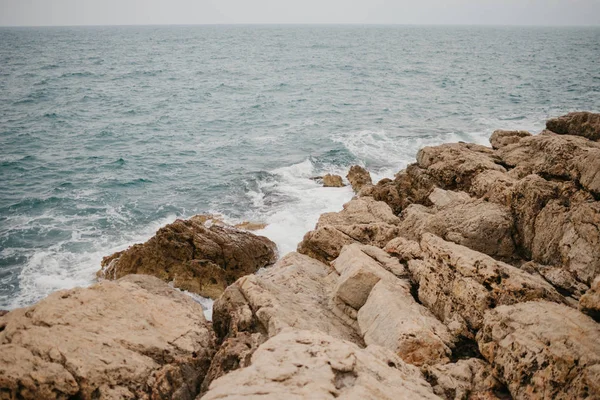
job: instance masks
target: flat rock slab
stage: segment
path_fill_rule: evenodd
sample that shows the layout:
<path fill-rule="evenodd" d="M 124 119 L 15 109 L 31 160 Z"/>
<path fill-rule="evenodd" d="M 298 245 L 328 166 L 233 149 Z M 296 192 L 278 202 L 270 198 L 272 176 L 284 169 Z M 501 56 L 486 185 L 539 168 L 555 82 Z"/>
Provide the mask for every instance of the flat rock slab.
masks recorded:
<path fill-rule="evenodd" d="M 132 275 L 115 282 L 105 281 L 90 287 L 56 292 L 33 306 L 12 311 L 0 318 L 0 398 L 5 399 L 153 399 L 157 398 L 190 399 L 197 395 L 215 349 L 213 334 L 203 315 L 202 307 L 191 299 L 158 279 L 150 276 Z"/>
<path fill-rule="evenodd" d="M 261 345 L 252 357 L 251 366 L 230 373 L 214 381 L 202 400 L 229 399 L 343 399 L 387 399 L 392 400 L 439 399 L 417 368 L 406 364 L 391 352 L 373 345 L 363 349 L 353 344 L 324 334 L 320 332 L 285 330 Z"/>

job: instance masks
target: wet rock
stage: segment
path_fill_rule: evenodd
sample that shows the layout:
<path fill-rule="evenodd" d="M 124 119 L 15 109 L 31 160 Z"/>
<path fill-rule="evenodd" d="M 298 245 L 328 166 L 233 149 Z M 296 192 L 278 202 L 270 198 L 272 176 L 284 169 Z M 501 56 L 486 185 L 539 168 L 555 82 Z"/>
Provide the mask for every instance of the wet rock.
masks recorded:
<path fill-rule="evenodd" d="M 248 231 L 254 231 L 261 230 L 267 227 L 268 225 L 269 224 L 258 222 L 245 221 L 241 223 L 239 223 L 234 225 L 235 228 Z"/>
<path fill-rule="evenodd" d="M 366 169 L 357 165 L 353 165 L 350 169 L 346 177 L 349 181 L 354 191 L 357 193 L 366 185 L 372 185 L 372 180 L 370 174 Z"/>
<path fill-rule="evenodd" d="M 390 240 L 398 235 L 398 228 L 399 218 L 394 215 L 388 205 L 383 202 L 376 201 L 369 197 L 356 198 L 345 204 L 342 211 L 334 213 L 328 213 L 321 215 L 315 229 L 307 233 L 298 247 L 298 252 L 324 262 L 329 262 L 335 259 L 345 245 L 355 243 L 367 244 L 382 247 Z"/>
<path fill-rule="evenodd" d="M 596 321 L 600 322 L 600 276 L 595 279 L 590 288 L 581 298 L 579 302 L 579 309 L 584 313 L 590 316 L 596 320 Z"/>
<path fill-rule="evenodd" d="M 345 186 L 343 182 L 342 177 L 338 175 L 327 174 L 322 178 L 323 180 L 323 186 L 326 187 L 341 187 Z"/>
<path fill-rule="evenodd" d="M 481 329 L 477 335 L 477 341 L 482 354 L 492 366 L 495 376 L 505 383 L 514 399 L 579 399 L 600 397 L 600 325 L 587 316 L 574 309 L 558 304 L 542 301 L 534 301 L 508 306 L 501 306 L 486 313 Z"/>
<path fill-rule="evenodd" d="M 563 297 L 549 284 L 541 278 L 520 270 L 508 264 L 496 260 L 484 254 L 444 240 L 426 232 L 419 243 L 424 255 L 424 260 L 414 260 L 407 262 L 414 280 L 419 284 L 418 299 L 427 307 L 443 322 L 448 326 L 455 336 L 471 337 L 481 326 L 485 311 L 499 305 L 512 304 L 537 299 L 545 299 L 557 302 L 564 302 Z"/>
<path fill-rule="evenodd" d="M 249 367 L 235 371 L 216 380 L 211 385 L 203 400 L 243 398 L 260 395 L 261 399 L 332 399 L 336 398 L 353 399 L 388 399 L 392 400 L 438 399 L 417 368 L 406 364 L 391 352 L 373 345 L 363 350 L 354 344 L 318 332 L 285 330 L 259 347 L 252 357 L 252 361 Z"/>
<path fill-rule="evenodd" d="M 454 343 L 454 338 L 443 323 L 437 320 L 431 312 L 415 301 L 411 294 L 410 284 L 406 279 L 380 280 L 372 289 L 365 304 L 358 311 L 357 321 L 366 344 L 376 344 L 391 350 L 406 362 L 414 365 L 435 364 L 448 362 L 451 355 L 451 348 Z"/>
<path fill-rule="evenodd" d="M 440 364 L 423 368 L 425 376 L 432 386 L 435 393 L 439 396 L 448 400 L 482 400 L 509 399 L 510 397 L 505 387 L 493 376 L 493 372 L 491 366 L 483 360 L 475 358 L 468 358 L 470 359 L 460 360 L 455 363 Z"/>
<path fill-rule="evenodd" d="M 318 330 L 333 336 L 358 343 L 362 343 L 362 339 L 350 324 L 339 316 L 332 303 L 333 290 L 339 276 L 332 268 L 312 258 L 296 253 L 290 253 L 259 275 L 251 275 L 243 277 L 227 288 L 222 297 L 215 302 L 213 309 L 213 325 L 218 337 L 222 339 L 235 336 L 240 332 L 261 333 L 268 337 L 272 337 L 287 327 L 302 329 Z"/>
<path fill-rule="evenodd" d="M 574 112 L 566 115 L 548 120 L 546 124 L 547 129 L 558 134 L 582 136 L 592 140 L 600 140 L 600 114 L 596 114 L 588 112 Z"/>
<path fill-rule="evenodd" d="M 203 315 L 202 307 L 190 298 L 152 276 L 130 275 L 115 282 L 105 281 L 91 287 L 56 292 L 31 307 L 14 310 L 0 318 L 0 392 L 3 399 L 64 399 L 68 398 L 93 399 L 152 399 L 156 398 L 189 399 L 196 396 L 215 350 L 213 334 Z"/>
<path fill-rule="evenodd" d="M 490 139 L 490 143 L 494 149 L 498 149 L 506 146 L 512 144 L 517 143 L 524 137 L 531 136 L 531 133 L 524 131 L 515 131 L 497 130 L 492 133 Z"/>
<path fill-rule="evenodd" d="M 202 216 L 188 220 L 178 220 L 158 230 L 155 236 L 143 244 L 137 244 L 126 250 L 104 258 L 102 262 L 102 270 L 98 272 L 98 276 L 107 279 L 117 279 L 129 274 L 143 274 L 152 275 L 168 282 L 172 281 L 175 287 L 195 293 L 205 297 L 217 298 L 227 286 L 240 277 L 254 272 L 276 261 L 276 245 L 267 238 L 229 227 L 216 224 L 205 226 L 208 219 Z"/>

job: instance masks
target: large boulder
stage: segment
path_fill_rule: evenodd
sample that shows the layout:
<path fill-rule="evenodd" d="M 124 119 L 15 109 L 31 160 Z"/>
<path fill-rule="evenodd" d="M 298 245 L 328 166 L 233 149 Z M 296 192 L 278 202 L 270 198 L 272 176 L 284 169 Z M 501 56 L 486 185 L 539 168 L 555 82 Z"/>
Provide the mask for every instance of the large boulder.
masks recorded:
<path fill-rule="evenodd" d="M 387 204 L 369 197 L 358 197 L 345 204 L 342 211 L 322 214 L 314 230 L 307 233 L 298 247 L 298 252 L 307 255 L 323 262 L 329 262 L 335 259 L 345 245 L 355 243 L 367 244 L 382 247 L 390 240 L 399 235 L 398 226 L 400 219 L 395 215 Z"/>
<path fill-rule="evenodd" d="M 600 140 L 600 114 L 587 112 L 574 112 L 566 115 L 548 120 L 546 124 L 547 129 L 558 134 L 582 136 L 592 140 Z"/>
<path fill-rule="evenodd" d="M 433 312 L 455 335 L 470 338 L 481 326 L 486 311 L 500 305 L 511 304 L 537 299 L 545 299 L 557 302 L 565 302 L 564 298 L 548 283 L 540 277 L 532 275 L 508 264 L 496 260 L 486 255 L 447 241 L 425 232 L 420 243 L 424 258 L 409 261 L 408 265 L 413 277 L 418 284 L 418 299 Z"/>
<path fill-rule="evenodd" d="M 600 398 L 600 325 L 587 316 L 574 309 L 558 304 L 542 301 L 536 301 L 507 306 L 501 306 L 486 313 L 481 329 L 477 335 L 477 341 L 482 354 L 492 366 L 495 376 L 505 383 L 514 399 L 571 399 Z"/>
<path fill-rule="evenodd" d="M 290 253 L 259 275 L 251 275 L 243 277 L 227 288 L 223 295 L 215 303 L 213 309 L 213 326 L 219 339 L 233 337 L 240 332 L 259 333 L 271 338 L 286 327 L 299 329 L 318 330 L 336 337 L 362 344 L 362 339 L 348 321 L 341 317 L 332 302 L 334 286 L 339 276 L 334 269 L 310 257 L 296 253 Z"/>
<path fill-rule="evenodd" d="M 205 218 L 199 217 L 186 220 L 178 220 L 158 230 L 155 236 L 143 244 L 136 244 L 125 250 L 104 258 L 98 276 L 107 279 L 118 279 L 129 274 L 141 274 L 152 275 L 168 282 L 173 282 L 175 287 L 215 299 L 221 294 L 226 287 L 242 276 L 256 272 L 260 268 L 273 263 L 276 259 L 276 245 L 267 238 L 231 227 L 214 224 L 210 226 L 205 226 Z"/>
<path fill-rule="evenodd" d="M 402 221 L 399 226 L 400 234 L 411 240 L 418 240 L 426 232 L 432 233 L 445 239 L 484 253 L 494 257 L 508 260 L 515 256 L 513 219 L 509 209 L 496 203 L 489 202 L 479 199 L 470 198 L 466 193 L 446 191 L 437 188 L 429 195 L 434 207 L 427 207 L 417 204 L 410 205 L 403 211 L 401 217 Z"/>
<path fill-rule="evenodd" d="M 417 368 L 406 364 L 391 352 L 373 345 L 363 349 L 352 343 L 319 332 L 288 330 L 283 331 L 260 346 L 252 357 L 251 365 L 228 374 L 211 383 L 210 390 L 204 395 L 203 400 L 255 398 L 279 400 L 280 399 L 387 399 L 392 400 L 439 399 Z"/>
<path fill-rule="evenodd" d="M 150 276 L 130 275 L 115 282 L 105 281 L 90 287 L 56 292 L 33 306 L 12 311 L 0 318 L 0 397 L 4 399 L 156 399 L 163 398 L 189 400 L 196 396 L 215 350 L 213 334 L 203 315 L 202 307 L 190 298 L 158 279 Z"/>
<path fill-rule="evenodd" d="M 358 165 L 353 165 L 350 169 L 346 177 L 349 181 L 354 191 L 357 193 L 366 185 L 372 185 L 372 180 L 370 174 L 366 169 Z"/>

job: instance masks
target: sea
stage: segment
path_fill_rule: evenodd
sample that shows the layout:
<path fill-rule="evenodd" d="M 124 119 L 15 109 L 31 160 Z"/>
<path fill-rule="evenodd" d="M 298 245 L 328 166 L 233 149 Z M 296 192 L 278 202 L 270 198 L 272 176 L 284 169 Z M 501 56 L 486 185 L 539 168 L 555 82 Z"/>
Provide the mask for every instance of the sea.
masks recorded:
<path fill-rule="evenodd" d="M 269 224 L 261 233 L 277 243 L 280 256 L 294 250 L 305 233 L 313 228 L 321 213 L 339 210 L 353 195 L 351 188 L 324 188 L 313 178 L 330 172 L 344 176 L 351 164 L 366 166 L 376 180 L 393 175 L 415 159 L 416 152 L 423 146 L 462 141 L 486 144 L 494 129 L 542 130 L 546 119 L 576 110 L 600 111 L 600 27 L 537 27 L 301 25 L 168 26 L 0 28 L 0 310 L 30 305 L 54 291 L 93 284 L 102 257 L 150 238 L 161 225 L 202 213 L 221 214 L 227 222 L 253 221 Z"/>

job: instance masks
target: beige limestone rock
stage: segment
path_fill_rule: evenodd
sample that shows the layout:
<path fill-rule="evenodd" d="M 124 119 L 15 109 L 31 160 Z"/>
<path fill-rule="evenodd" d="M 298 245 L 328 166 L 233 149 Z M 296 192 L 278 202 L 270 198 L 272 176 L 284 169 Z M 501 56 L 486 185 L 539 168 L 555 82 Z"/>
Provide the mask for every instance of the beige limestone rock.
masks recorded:
<path fill-rule="evenodd" d="M 326 187 L 341 187 L 345 186 L 343 182 L 342 177 L 338 175 L 326 174 L 323 178 L 323 186 Z"/>
<path fill-rule="evenodd" d="M 600 322 L 600 276 L 598 276 L 593 282 L 590 288 L 581 298 L 579 302 L 579 309 L 584 313 L 590 316 L 596 320 L 596 321 Z"/>
<path fill-rule="evenodd" d="M 216 380 L 211 385 L 203 400 L 224 399 L 335 399 L 387 399 L 391 400 L 438 399 L 417 368 L 406 364 L 391 352 L 373 345 L 363 350 L 354 344 L 318 332 L 286 330 L 261 345 L 252 357 L 252 362 L 249 367 L 235 371 Z"/>
<path fill-rule="evenodd" d="M 321 214 L 315 229 L 307 233 L 298 247 L 298 252 L 309 256 L 324 262 L 329 262 L 337 258 L 342 248 L 347 244 L 358 243 L 368 244 L 382 247 L 390 240 L 398 235 L 397 225 L 400 221 L 398 217 L 394 215 L 390 208 L 386 203 L 375 200 L 369 197 L 355 198 L 345 204 L 343 210 L 339 212 Z"/>
<path fill-rule="evenodd" d="M 271 338 L 286 327 L 301 329 L 318 330 L 342 339 L 362 343 L 362 337 L 332 308 L 333 289 L 339 275 L 330 267 L 312 258 L 296 253 L 290 253 L 259 275 L 251 275 L 243 277 L 227 288 L 222 297 L 215 302 L 213 309 L 213 325 L 218 337 L 223 339 L 241 332 L 262 333 Z"/>
<path fill-rule="evenodd" d="M 366 169 L 357 165 L 353 165 L 350 169 L 346 177 L 350 183 L 354 191 L 357 193 L 366 185 L 372 185 L 372 180 L 370 174 Z"/>
<path fill-rule="evenodd" d="M 65 399 L 69 398 L 92 399 L 192 399 L 197 394 L 214 352 L 214 340 L 212 332 L 203 315 L 202 308 L 190 298 L 152 276 L 130 275 L 115 282 L 105 281 L 90 287 L 56 292 L 31 307 L 14 310 L 0 318 L 0 396 L 4 399 Z"/>
<path fill-rule="evenodd" d="M 189 220 L 178 220 L 158 230 L 155 236 L 143 244 L 137 244 L 125 250 L 104 258 L 102 262 L 102 270 L 97 273 L 99 277 L 107 279 L 117 279 L 129 274 L 141 274 L 152 275 L 168 282 L 172 281 L 175 287 L 195 293 L 205 297 L 217 298 L 227 286 L 240 277 L 254 272 L 260 268 L 273 263 L 276 259 L 276 245 L 267 238 L 230 227 L 213 224 L 208 227 L 204 224 L 211 219 L 205 216 L 198 216 Z"/>
<path fill-rule="evenodd" d="M 531 136 L 531 133 L 524 131 L 515 131 L 497 130 L 492 133 L 490 139 L 490 143 L 494 149 L 498 149 L 506 146 L 512 144 L 517 143 L 524 137 Z"/>
<path fill-rule="evenodd" d="M 493 372 L 491 366 L 483 360 L 475 358 L 468 358 L 470 359 L 460 360 L 455 363 L 439 364 L 423 368 L 425 376 L 432 386 L 435 393 L 441 397 L 450 400 L 490 400 L 510 398 L 505 387 L 493 376 Z"/>
<path fill-rule="evenodd" d="M 480 328 L 485 311 L 493 307 L 538 299 L 544 299 L 557 302 L 564 302 L 563 297 L 548 283 L 541 278 L 520 270 L 508 264 L 496 260 L 484 254 L 444 240 L 432 234 L 424 233 L 420 245 L 425 257 L 421 260 L 410 260 L 408 265 L 414 279 L 419 285 L 418 296 L 420 301 L 434 313 L 454 334 L 469 337 Z"/>
<path fill-rule="evenodd" d="M 555 287 L 559 292 L 565 296 L 570 296 L 578 300 L 589 288 L 588 286 L 578 281 L 571 273 L 561 266 L 551 266 L 539 264 L 531 261 L 524 264 L 520 267 L 523 270 L 532 274 L 538 274 Z"/>
<path fill-rule="evenodd" d="M 592 140 L 600 140 L 600 114 L 587 112 L 574 112 L 566 115 L 548 120 L 546 124 L 547 129 L 557 134 L 582 136 Z"/>
<path fill-rule="evenodd" d="M 481 329 L 477 335 L 477 341 L 482 354 L 492 366 L 495 376 L 505 383 L 514 399 L 569 399 L 600 398 L 600 325 L 587 316 L 574 309 L 558 304 L 542 301 L 534 301 L 508 306 L 501 306 L 486 313 Z"/>
<path fill-rule="evenodd" d="M 426 232 L 432 233 L 445 239 L 498 258 L 507 259 L 514 257 L 515 249 L 513 238 L 513 220 L 509 209 L 496 203 L 489 202 L 479 199 L 473 199 L 465 194 L 454 200 L 436 198 L 434 202 L 445 205 L 429 208 L 416 204 L 411 205 L 404 210 L 399 228 L 402 235 L 411 240 L 418 240 Z M 447 192 L 437 188 L 432 194 Z"/>
<path fill-rule="evenodd" d="M 448 191 L 435 187 L 431 193 L 428 198 L 433 205 L 437 207 L 442 207 L 447 206 L 453 203 L 461 203 L 468 202 L 473 200 L 466 192 L 458 191 Z"/>
<path fill-rule="evenodd" d="M 495 170 L 501 172 L 507 172 L 503 166 L 499 165 L 501 160 L 490 148 L 474 144 L 458 143 L 453 144 L 448 144 L 432 147 L 425 147 L 420 150 L 417 155 L 417 163 L 420 168 L 426 169 L 427 174 L 432 177 L 436 184 L 444 189 L 451 190 L 469 188 L 475 176 L 481 172 L 487 170 Z"/>
<path fill-rule="evenodd" d="M 423 253 L 418 242 L 404 238 L 405 237 L 400 236 L 388 242 L 384 248 L 384 251 L 395 257 L 402 262 L 406 263 L 410 260 L 423 258 Z"/>
<path fill-rule="evenodd" d="M 410 284 L 406 279 L 380 280 L 372 289 L 365 304 L 359 309 L 357 319 L 360 330 L 367 345 L 375 344 L 391 350 L 406 362 L 419 366 L 426 364 L 435 364 L 448 362 L 454 342 L 454 338 L 447 328 L 427 309 L 415 301 L 411 294 Z"/>

